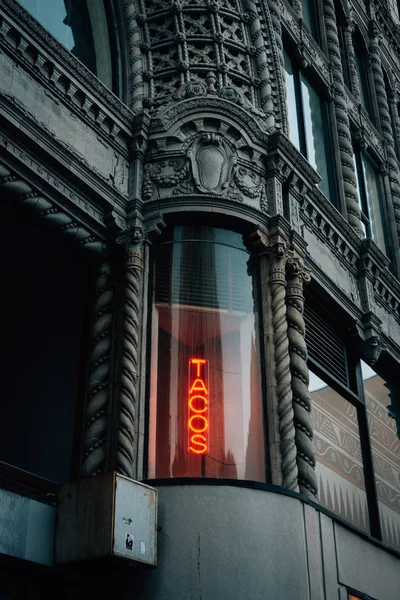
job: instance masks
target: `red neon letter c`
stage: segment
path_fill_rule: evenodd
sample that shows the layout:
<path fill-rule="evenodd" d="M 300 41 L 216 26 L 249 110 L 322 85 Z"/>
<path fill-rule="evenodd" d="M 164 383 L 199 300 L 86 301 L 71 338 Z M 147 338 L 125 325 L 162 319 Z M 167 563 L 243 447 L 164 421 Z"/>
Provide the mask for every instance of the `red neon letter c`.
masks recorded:
<path fill-rule="evenodd" d="M 194 395 L 196 396 L 192 396 L 189 400 L 189 407 L 193 412 L 197 414 L 206 412 L 208 407 L 207 406 L 208 402 L 207 399 L 200 395 Z M 205 406 L 202 410 L 198 409 L 197 409 L 193 406 L 192 401 L 196 399 L 200 399 L 205 402 Z"/>

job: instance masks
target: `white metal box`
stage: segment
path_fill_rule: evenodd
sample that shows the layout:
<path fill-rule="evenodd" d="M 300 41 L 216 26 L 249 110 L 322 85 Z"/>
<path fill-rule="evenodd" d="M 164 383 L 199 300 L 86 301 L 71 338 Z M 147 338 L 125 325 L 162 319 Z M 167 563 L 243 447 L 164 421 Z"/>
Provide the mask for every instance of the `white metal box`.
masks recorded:
<path fill-rule="evenodd" d="M 58 497 L 55 548 L 55 563 L 60 564 L 91 559 L 110 557 L 120 557 L 149 565 L 156 565 L 157 553 L 157 490 L 146 485 L 114 473 L 82 479 L 64 484 L 61 488 Z"/>

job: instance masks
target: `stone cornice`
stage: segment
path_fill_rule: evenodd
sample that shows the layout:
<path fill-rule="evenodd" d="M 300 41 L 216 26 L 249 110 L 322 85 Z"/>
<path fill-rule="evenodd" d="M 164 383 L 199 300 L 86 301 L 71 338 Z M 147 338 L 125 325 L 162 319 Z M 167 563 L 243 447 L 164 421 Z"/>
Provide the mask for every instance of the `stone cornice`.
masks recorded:
<path fill-rule="evenodd" d="M 301 180 L 305 180 L 310 187 L 320 182 L 321 178 L 317 172 L 312 167 L 305 157 L 298 151 L 286 135 L 280 132 L 277 132 L 269 137 L 268 152 L 268 156 L 272 161 L 272 155 L 281 156 L 285 158 L 291 171 L 295 170 Z"/>
<path fill-rule="evenodd" d="M 311 255 L 306 255 L 304 259 L 305 265 L 311 270 L 312 276 L 312 281 L 316 283 L 324 289 L 329 297 L 333 298 L 351 318 L 361 322 L 363 315 L 362 309 L 356 302 L 354 297 L 348 293 L 348 290 L 343 290 L 337 286 L 337 285 L 320 266 L 316 265 Z M 353 293 L 357 293 L 355 289 Z"/>
<path fill-rule="evenodd" d="M 79 198 L 80 202 L 86 202 L 81 210 L 77 210 L 77 203 L 69 207 L 76 210 L 65 209 L 64 202 L 59 202 L 65 189 L 60 189 L 60 195 L 48 195 L 45 186 L 38 186 L 25 179 L 17 172 L 1 161 L 0 153 L 0 188 L 2 196 L 8 198 L 27 211 L 31 211 L 35 218 L 46 226 L 50 227 L 81 247 L 97 252 L 101 252 L 105 248 L 106 232 L 103 227 L 99 227 L 94 217 L 88 219 L 88 213 L 91 207 L 87 199 Z"/>
<path fill-rule="evenodd" d="M 318 189 L 311 194 L 302 198 L 300 206 L 300 216 L 307 228 L 314 232 L 320 240 L 330 248 L 332 252 L 343 266 L 355 275 L 356 273 L 356 263 L 361 245 L 361 241 L 348 223 Z"/>
<path fill-rule="evenodd" d="M 0 44 L 31 76 L 41 82 L 53 96 L 61 101 L 84 121 L 95 127 L 101 136 L 120 147 L 124 145 L 123 141 L 131 137 L 131 124 L 134 118 L 132 111 L 122 102 L 103 84 L 70 52 L 50 34 L 14 0 L 0 0 L 0 10 L 2 14 L 2 30 L 0 34 Z M 13 29 L 19 32 L 20 40 L 16 46 L 7 39 L 7 33 Z M 25 53 L 29 46 L 31 54 Z M 36 57 L 32 60 L 32 49 Z"/>
<path fill-rule="evenodd" d="M 97 207 L 111 204 L 123 213 L 126 205 L 127 199 L 106 179 L 86 162 L 85 158 L 61 140 L 57 140 L 52 132 L 48 130 L 44 124 L 39 122 L 13 99 L 0 93 L 0 113 L 6 114 L 5 127 L 0 130 L 4 152 L 11 161 L 23 163 L 26 170 L 33 178 L 46 172 L 46 182 L 60 182 L 53 185 L 57 190 L 61 188 L 68 190 L 69 201 L 74 201 L 81 193 L 91 197 L 98 196 L 98 202 Z M 86 191 L 78 192 L 82 187 Z M 18 122 L 17 128 L 12 124 Z"/>

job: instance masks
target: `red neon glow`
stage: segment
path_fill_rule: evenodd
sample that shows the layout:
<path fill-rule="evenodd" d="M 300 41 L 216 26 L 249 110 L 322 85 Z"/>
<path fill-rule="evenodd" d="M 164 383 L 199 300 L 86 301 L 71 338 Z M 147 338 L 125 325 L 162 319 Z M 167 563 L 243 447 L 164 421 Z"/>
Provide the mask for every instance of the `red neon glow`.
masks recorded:
<path fill-rule="evenodd" d="M 204 435 L 198 434 L 193 434 L 191 438 L 191 442 L 192 444 L 196 444 L 201 447 L 199 448 L 195 448 L 191 446 L 189 446 L 189 450 L 194 453 L 197 454 L 204 454 L 207 450 L 206 439 Z"/>
<path fill-rule="evenodd" d="M 190 430 L 195 432 L 196 433 L 202 433 L 208 429 L 208 420 L 202 415 L 194 414 L 196 415 L 191 416 L 189 420 L 189 428 Z M 195 420 L 199 420 L 202 424 L 196 423 L 197 427 L 193 424 Z"/>
<path fill-rule="evenodd" d="M 208 391 L 202 379 L 197 378 L 194 382 L 189 392 L 190 394 L 194 391 L 204 391 L 205 394 L 208 394 Z"/>
<path fill-rule="evenodd" d="M 206 453 L 208 449 L 207 438 L 205 434 L 209 427 L 208 414 L 208 399 L 204 396 L 208 395 L 208 389 L 205 383 L 205 369 L 203 369 L 207 361 L 204 359 L 193 358 L 189 360 L 189 398 L 188 402 L 189 414 L 188 420 L 189 438 L 189 451 L 196 454 L 202 454 Z"/>
<path fill-rule="evenodd" d="M 203 413 L 207 411 L 208 409 L 208 400 L 202 396 L 200 395 L 194 395 L 196 396 L 191 396 L 189 399 L 189 406 L 190 410 L 196 413 Z M 193 406 L 193 401 L 195 400 L 202 400 L 204 403 L 204 407 L 203 409 L 197 408 Z"/>

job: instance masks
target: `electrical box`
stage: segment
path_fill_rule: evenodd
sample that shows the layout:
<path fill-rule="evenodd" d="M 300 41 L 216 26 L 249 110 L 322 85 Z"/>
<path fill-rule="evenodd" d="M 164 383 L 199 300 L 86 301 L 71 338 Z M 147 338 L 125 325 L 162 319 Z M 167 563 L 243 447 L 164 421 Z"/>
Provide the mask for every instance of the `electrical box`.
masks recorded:
<path fill-rule="evenodd" d="M 110 557 L 119 557 L 140 563 L 156 566 L 157 556 L 157 490 L 146 485 L 115 473 L 106 474 L 82 479 L 64 484 L 61 488 L 58 496 L 55 547 L 55 564 L 65 564 L 70 562 Z"/>

